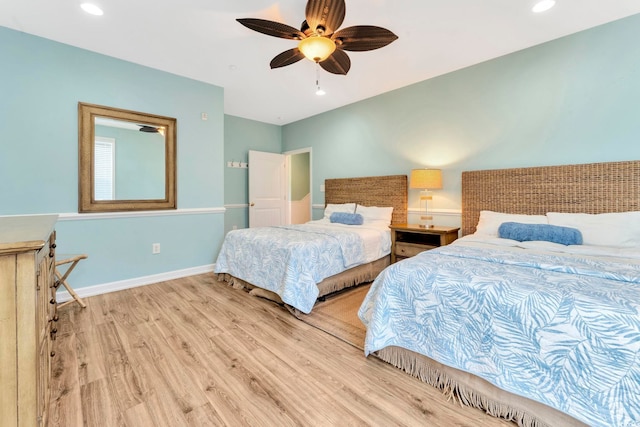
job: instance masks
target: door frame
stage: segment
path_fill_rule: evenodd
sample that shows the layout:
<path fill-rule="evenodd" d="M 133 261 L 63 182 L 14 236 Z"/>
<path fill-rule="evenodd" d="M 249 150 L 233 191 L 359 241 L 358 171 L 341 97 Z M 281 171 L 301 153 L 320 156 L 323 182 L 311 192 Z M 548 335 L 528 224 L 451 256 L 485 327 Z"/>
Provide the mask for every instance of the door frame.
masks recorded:
<path fill-rule="evenodd" d="M 309 153 L 309 180 L 310 186 L 309 209 L 310 219 L 313 220 L 313 168 L 312 147 L 298 149 L 284 152 L 282 154 L 286 156 L 285 165 L 286 163 L 287 183 L 287 197 L 285 209 L 286 221 L 287 224 L 291 224 L 291 208 L 292 204 L 291 199 L 292 194 L 291 193 L 292 182 L 291 177 L 291 156 L 305 153 Z"/>

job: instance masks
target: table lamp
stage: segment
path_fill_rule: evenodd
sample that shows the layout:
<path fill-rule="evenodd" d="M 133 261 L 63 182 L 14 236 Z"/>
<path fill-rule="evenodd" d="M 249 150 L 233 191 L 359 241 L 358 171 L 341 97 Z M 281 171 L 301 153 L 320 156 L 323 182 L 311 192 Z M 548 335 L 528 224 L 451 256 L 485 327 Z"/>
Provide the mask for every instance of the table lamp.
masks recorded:
<path fill-rule="evenodd" d="M 442 171 L 439 169 L 412 169 L 410 177 L 410 188 L 423 190 L 420 193 L 420 201 L 425 201 L 425 208 L 424 215 L 420 216 L 419 226 L 423 228 L 433 228 L 433 217 L 428 214 L 428 201 L 432 199 L 432 195 L 430 190 L 442 189 Z"/>

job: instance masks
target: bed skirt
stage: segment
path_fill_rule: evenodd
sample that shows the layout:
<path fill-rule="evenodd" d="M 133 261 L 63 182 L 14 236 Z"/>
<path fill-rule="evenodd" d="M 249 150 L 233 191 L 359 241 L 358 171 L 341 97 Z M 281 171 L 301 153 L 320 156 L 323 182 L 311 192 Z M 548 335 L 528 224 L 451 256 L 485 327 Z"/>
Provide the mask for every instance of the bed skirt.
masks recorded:
<path fill-rule="evenodd" d="M 444 365 L 425 356 L 399 347 L 390 346 L 373 353 L 376 357 L 441 390 L 450 399 L 456 400 L 465 405 L 474 407 L 484 410 L 487 414 L 512 421 L 523 427 L 583 427 L 587 425 L 562 412 L 532 400 L 507 392 L 472 374 Z"/>
<path fill-rule="evenodd" d="M 346 288 L 373 281 L 379 274 L 385 268 L 390 264 L 390 255 L 366 264 L 360 265 L 324 279 L 323 281 L 317 284 L 319 291 L 318 299 L 332 293 L 337 292 Z M 218 273 L 218 281 L 224 281 L 235 288 L 248 290 L 250 294 L 256 296 L 268 299 L 276 302 L 280 304 L 284 304 L 279 295 L 268 290 L 263 289 L 243 280 L 225 273 Z M 294 310 L 298 310 L 297 309 L 290 307 Z"/>

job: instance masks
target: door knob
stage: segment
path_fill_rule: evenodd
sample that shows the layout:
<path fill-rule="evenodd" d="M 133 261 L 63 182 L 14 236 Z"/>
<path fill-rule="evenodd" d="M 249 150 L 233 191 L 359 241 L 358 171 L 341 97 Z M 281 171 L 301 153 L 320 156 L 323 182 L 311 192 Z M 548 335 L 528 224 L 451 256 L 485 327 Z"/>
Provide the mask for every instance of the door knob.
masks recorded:
<path fill-rule="evenodd" d="M 250 203 L 250 207 L 253 207 L 255 204 L 254 203 Z"/>

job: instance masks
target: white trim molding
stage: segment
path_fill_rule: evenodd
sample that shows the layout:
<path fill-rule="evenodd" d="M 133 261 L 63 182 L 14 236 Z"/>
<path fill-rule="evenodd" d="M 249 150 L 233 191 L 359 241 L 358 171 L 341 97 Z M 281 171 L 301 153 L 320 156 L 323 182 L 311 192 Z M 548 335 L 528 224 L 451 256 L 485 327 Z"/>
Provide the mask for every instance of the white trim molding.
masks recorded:
<path fill-rule="evenodd" d="M 213 207 L 209 208 L 198 208 L 167 210 L 141 211 L 113 212 L 91 213 L 63 213 L 59 214 L 59 221 L 71 221 L 121 218 L 144 217 L 171 216 L 191 215 L 210 214 L 224 214 L 226 209 L 223 207 Z"/>
<path fill-rule="evenodd" d="M 434 217 L 434 225 L 450 227 L 461 227 L 461 210 L 457 209 L 429 209 L 429 215 Z M 413 224 L 418 224 L 420 220 L 420 216 L 425 214 L 424 209 L 414 208 L 408 208 L 408 223 Z"/>
<path fill-rule="evenodd" d="M 214 271 L 215 264 L 210 264 L 197 267 L 157 274 L 96 285 L 73 289 L 81 298 L 99 295 L 103 294 L 152 284 L 164 281 L 176 279 L 195 275 L 209 273 Z M 71 295 L 66 291 L 59 291 L 56 295 L 57 302 L 64 302 L 72 299 Z"/>
<path fill-rule="evenodd" d="M 244 204 L 226 204 L 224 205 L 225 209 L 241 209 L 248 208 L 250 204 L 246 203 Z"/>
<path fill-rule="evenodd" d="M 448 216 L 461 216 L 462 212 L 461 209 L 431 209 L 430 207 L 429 212 L 435 215 Z M 424 209 L 414 208 L 408 208 L 408 214 L 413 214 L 418 215 L 424 213 Z M 323 204 L 312 204 L 313 209 L 324 209 L 325 205 Z"/>
<path fill-rule="evenodd" d="M 434 209 L 428 208 L 429 214 L 444 216 L 461 216 L 462 212 L 461 209 Z M 409 208 L 408 211 L 409 214 L 414 214 L 418 215 L 420 214 L 424 214 L 424 209 L 414 208 Z"/>

